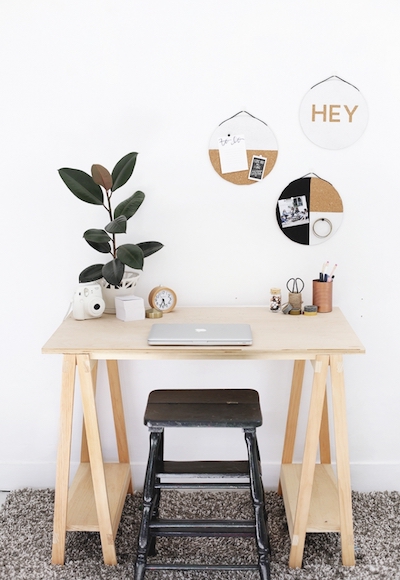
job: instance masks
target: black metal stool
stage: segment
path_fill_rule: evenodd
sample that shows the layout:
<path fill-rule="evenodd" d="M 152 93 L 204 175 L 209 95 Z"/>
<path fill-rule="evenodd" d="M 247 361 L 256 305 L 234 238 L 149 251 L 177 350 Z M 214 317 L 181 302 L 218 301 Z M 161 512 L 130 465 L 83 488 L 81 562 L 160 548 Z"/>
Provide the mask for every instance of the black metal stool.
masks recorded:
<path fill-rule="evenodd" d="M 189 570 L 241 570 L 258 569 L 262 580 L 270 580 L 269 556 L 270 550 L 256 430 L 263 423 L 258 394 L 255 390 L 218 389 L 214 390 L 157 390 L 150 393 L 143 421 L 150 431 L 150 449 L 143 493 L 143 514 L 138 539 L 138 547 L 134 579 L 142 580 L 146 570 L 172 569 Z M 254 509 L 254 519 L 248 520 L 161 520 L 158 513 L 161 489 L 172 488 L 195 488 L 245 488 L 249 489 Z M 258 564 L 228 565 L 172 564 L 149 564 L 146 557 L 155 554 L 156 536 L 251 536 L 255 538 L 258 554 Z M 243 428 L 248 456 L 248 461 L 202 461 L 186 462 L 164 461 L 164 427 L 216 427 Z M 173 478 L 235 479 L 235 483 L 163 483 L 162 479 Z"/>

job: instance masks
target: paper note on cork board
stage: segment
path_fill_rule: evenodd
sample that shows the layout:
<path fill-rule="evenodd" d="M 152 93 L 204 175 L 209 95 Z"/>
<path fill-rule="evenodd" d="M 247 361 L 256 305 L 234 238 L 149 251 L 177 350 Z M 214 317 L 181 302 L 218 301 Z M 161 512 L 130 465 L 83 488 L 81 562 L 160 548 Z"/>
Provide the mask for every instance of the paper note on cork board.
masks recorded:
<path fill-rule="evenodd" d="M 236 135 L 226 134 L 228 135 L 221 136 L 218 141 L 218 146 L 221 168 L 221 173 L 225 174 L 227 173 L 231 173 L 248 169 L 248 164 L 245 139 L 244 135 Z"/>

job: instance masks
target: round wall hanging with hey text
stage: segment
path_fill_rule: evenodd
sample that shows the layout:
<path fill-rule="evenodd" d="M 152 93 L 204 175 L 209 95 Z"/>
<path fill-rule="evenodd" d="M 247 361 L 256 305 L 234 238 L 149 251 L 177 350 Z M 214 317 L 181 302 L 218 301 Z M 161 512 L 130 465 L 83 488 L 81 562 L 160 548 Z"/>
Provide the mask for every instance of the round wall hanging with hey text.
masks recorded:
<path fill-rule="evenodd" d="M 330 183 L 316 176 L 305 176 L 291 182 L 284 190 L 279 198 L 276 208 L 276 215 L 279 227 L 288 238 L 294 242 L 306 245 L 315 245 L 325 242 L 333 236 L 340 226 L 343 218 L 343 204 L 340 195 Z"/>
<path fill-rule="evenodd" d="M 327 149 L 340 149 L 350 146 L 359 139 L 365 130 L 368 122 L 368 109 L 366 101 L 360 91 L 352 85 L 336 76 L 333 76 L 319 83 L 310 89 L 303 99 L 300 108 L 300 124 L 305 134 L 314 144 Z"/>
<path fill-rule="evenodd" d="M 245 111 L 241 111 L 229 119 L 221 123 L 214 132 L 209 142 L 209 155 L 212 166 L 223 179 L 239 185 L 249 185 L 261 181 L 270 173 L 276 163 L 278 151 L 276 138 L 268 125 Z"/>

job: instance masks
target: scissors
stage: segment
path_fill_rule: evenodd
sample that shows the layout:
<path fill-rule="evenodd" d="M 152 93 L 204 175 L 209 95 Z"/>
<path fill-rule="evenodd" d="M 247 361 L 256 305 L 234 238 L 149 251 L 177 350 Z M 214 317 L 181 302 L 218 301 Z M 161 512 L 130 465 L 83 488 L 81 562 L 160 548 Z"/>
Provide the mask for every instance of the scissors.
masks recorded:
<path fill-rule="evenodd" d="M 289 292 L 292 293 L 301 293 L 304 288 L 304 283 L 302 279 L 298 278 L 290 278 L 287 282 L 286 286 Z M 291 284 L 291 289 L 290 287 Z"/>

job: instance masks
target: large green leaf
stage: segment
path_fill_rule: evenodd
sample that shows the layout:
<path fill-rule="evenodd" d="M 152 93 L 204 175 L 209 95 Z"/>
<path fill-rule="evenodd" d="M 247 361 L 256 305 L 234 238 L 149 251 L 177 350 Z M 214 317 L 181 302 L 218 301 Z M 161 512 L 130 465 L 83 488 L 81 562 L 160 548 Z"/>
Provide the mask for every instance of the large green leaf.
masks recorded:
<path fill-rule="evenodd" d="M 69 168 L 63 168 L 58 170 L 60 176 L 66 185 L 75 196 L 85 202 L 97 205 L 103 205 L 103 193 L 101 187 L 93 181 L 92 177 L 83 171 Z"/>
<path fill-rule="evenodd" d="M 107 233 L 106 231 L 99 229 L 89 229 L 84 232 L 83 237 L 84 237 L 86 241 L 97 242 L 102 243 L 109 242 L 111 238 L 110 237 Z"/>
<path fill-rule="evenodd" d="M 82 283 L 94 281 L 99 279 L 103 277 L 102 271 L 103 265 L 104 264 L 96 264 L 86 268 L 80 273 L 79 278 L 79 282 Z"/>
<path fill-rule="evenodd" d="M 93 164 L 91 170 L 92 177 L 95 183 L 104 187 L 108 192 L 112 187 L 112 177 L 108 170 L 99 164 Z"/>
<path fill-rule="evenodd" d="M 125 268 L 124 264 L 117 258 L 105 264 L 102 269 L 102 274 L 108 283 L 114 286 L 119 286 L 123 276 Z"/>
<path fill-rule="evenodd" d="M 127 219 L 125 215 L 122 215 L 115 219 L 105 226 L 105 230 L 110 233 L 115 234 L 120 233 L 124 233 L 126 232 L 127 224 Z"/>
<path fill-rule="evenodd" d="M 128 219 L 134 215 L 144 201 L 145 195 L 142 191 L 136 191 L 134 194 L 124 201 L 119 204 L 115 209 L 114 214 L 114 219 L 122 215 L 123 215 Z"/>
<path fill-rule="evenodd" d="M 110 243 L 103 242 L 99 243 L 100 242 L 87 241 L 87 242 L 92 248 L 101 253 L 111 253 L 111 248 Z"/>
<path fill-rule="evenodd" d="M 138 245 L 130 244 L 125 244 L 118 247 L 117 256 L 121 262 L 134 269 L 143 269 L 143 261 L 144 259 L 143 252 Z"/>
<path fill-rule="evenodd" d="M 144 257 L 147 257 L 153 254 L 163 248 L 163 244 L 160 243 L 155 241 L 147 241 L 149 242 L 144 242 L 136 244 L 142 249 Z"/>
<path fill-rule="evenodd" d="M 134 169 L 136 163 L 136 159 L 138 154 L 135 151 L 126 155 L 117 163 L 112 172 L 112 191 L 114 191 L 125 184 L 131 176 Z"/>

